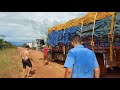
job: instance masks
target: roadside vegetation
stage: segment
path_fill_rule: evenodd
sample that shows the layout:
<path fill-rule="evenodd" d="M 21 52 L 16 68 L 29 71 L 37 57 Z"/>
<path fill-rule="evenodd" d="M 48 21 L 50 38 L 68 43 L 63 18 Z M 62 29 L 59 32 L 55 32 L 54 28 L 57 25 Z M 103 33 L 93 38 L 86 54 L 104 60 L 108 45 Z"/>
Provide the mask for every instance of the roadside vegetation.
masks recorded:
<path fill-rule="evenodd" d="M 21 61 L 19 57 L 19 53 L 16 46 L 14 46 L 9 42 L 3 40 L 5 39 L 1 38 L 0 41 L 0 78 L 10 78 L 14 75 L 19 75 L 19 74 L 22 69 L 21 65 Z"/>

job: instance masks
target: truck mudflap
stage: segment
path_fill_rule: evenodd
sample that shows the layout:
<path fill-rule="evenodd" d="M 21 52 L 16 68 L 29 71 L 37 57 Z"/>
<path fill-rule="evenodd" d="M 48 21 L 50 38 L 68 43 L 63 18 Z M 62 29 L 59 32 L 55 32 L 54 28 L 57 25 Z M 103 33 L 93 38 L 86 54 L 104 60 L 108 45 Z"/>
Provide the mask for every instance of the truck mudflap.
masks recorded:
<path fill-rule="evenodd" d="M 100 77 L 104 77 L 106 74 L 107 70 L 106 66 L 104 62 L 104 57 L 102 53 L 94 53 L 96 54 L 96 58 L 97 58 L 100 69 Z"/>
<path fill-rule="evenodd" d="M 120 54 L 120 49 L 115 49 L 113 55 L 113 62 L 110 62 L 110 56 L 109 58 L 110 53 L 109 50 L 104 51 L 106 52 L 101 53 L 97 52 L 99 53 L 96 53 L 96 55 L 100 68 L 100 73 L 101 71 L 100 75 L 101 77 L 105 77 L 107 73 L 107 69 L 110 68 L 116 67 L 120 67 L 120 57 L 119 52 Z"/>

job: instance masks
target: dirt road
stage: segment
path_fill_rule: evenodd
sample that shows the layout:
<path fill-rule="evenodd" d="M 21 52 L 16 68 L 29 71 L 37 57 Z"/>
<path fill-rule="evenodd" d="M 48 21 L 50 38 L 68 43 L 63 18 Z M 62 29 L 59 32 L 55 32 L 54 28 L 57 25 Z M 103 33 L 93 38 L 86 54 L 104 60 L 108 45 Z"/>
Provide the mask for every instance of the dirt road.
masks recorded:
<path fill-rule="evenodd" d="M 64 76 L 64 71 L 63 62 L 62 64 L 57 62 L 53 62 L 55 63 L 51 62 L 50 61 L 49 65 L 44 66 L 43 57 L 43 53 L 39 51 L 31 50 L 30 51 L 30 56 L 35 62 L 32 61 L 33 67 L 31 73 L 32 75 L 33 76 L 28 78 L 63 78 Z M 20 51 L 25 48 L 18 48 L 18 51 Z M 18 76 L 21 77 L 21 75 Z"/>
<path fill-rule="evenodd" d="M 44 67 L 43 58 L 43 53 L 39 51 L 31 50 L 30 51 L 30 56 L 35 62 L 32 61 L 33 65 L 33 68 L 31 73 L 32 75 L 32 77 L 27 77 L 30 78 L 63 78 L 64 76 L 64 71 L 65 71 L 63 66 L 64 62 L 50 62 L 49 65 L 45 66 Z M 120 78 L 120 72 L 113 71 L 108 73 L 107 74 L 107 75 L 101 78 Z M 23 76 L 19 75 L 17 76 L 13 76 L 16 78 L 20 78 Z M 20 51 L 25 48 L 18 48 L 18 51 Z"/>

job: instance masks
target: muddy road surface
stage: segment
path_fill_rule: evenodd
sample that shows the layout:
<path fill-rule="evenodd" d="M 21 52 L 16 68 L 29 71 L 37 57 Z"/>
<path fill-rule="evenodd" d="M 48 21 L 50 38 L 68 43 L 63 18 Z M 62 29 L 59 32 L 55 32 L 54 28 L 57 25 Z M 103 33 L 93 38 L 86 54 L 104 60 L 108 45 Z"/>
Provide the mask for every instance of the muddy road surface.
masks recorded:
<path fill-rule="evenodd" d="M 39 51 L 31 50 L 30 51 L 30 57 L 34 60 L 32 61 L 33 67 L 31 72 L 32 76 L 33 77 L 26 77 L 29 78 L 64 78 L 64 74 L 65 70 L 63 66 L 64 62 L 59 62 L 61 61 L 57 62 L 59 61 L 54 62 L 50 62 L 49 65 L 44 66 L 44 64 L 43 53 Z M 104 78 L 120 78 L 120 73 L 119 69 L 118 71 L 113 70 L 109 70 L 106 75 L 107 76 L 101 77 Z M 21 71 L 21 75 L 16 76 L 16 78 L 24 78 L 22 77 L 22 73 Z M 25 48 L 20 48 L 19 46 L 18 50 L 19 52 Z M 22 63 L 21 64 L 22 66 Z"/>
<path fill-rule="evenodd" d="M 63 78 L 64 76 L 64 69 L 63 64 L 65 63 L 61 62 L 56 61 L 58 62 L 50 62 L 48 65 L 44 66 L 44 62 L 43 53 L 39 51 L 32 50 L 28 50 L 30 51 L 30 57 L 34 60 L 32 61 L 33 67 L 31 72 L 32 76 L 33 77 L 27 77 L 30 78 Z M 19 46 L 18 50 L 19 52 L 25 48 L 20 48 Z M 22 76 L 22 75 L 19 75 L 20 79 Z M 22 74 L 22 72 L 20 73 Z"/>

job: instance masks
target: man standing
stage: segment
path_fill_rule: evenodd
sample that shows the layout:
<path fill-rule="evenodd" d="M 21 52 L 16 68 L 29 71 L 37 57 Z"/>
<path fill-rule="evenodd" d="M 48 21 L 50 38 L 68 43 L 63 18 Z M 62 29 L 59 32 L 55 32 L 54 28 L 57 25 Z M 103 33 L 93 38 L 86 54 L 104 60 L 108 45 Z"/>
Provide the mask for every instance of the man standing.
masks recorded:
<path fill-rule="evenodd" d="M 23 72 L 25 76 L 25 79 L 28 75 L 28 77 L 32 76 L 30 74 L 30 72 L 32 68 L 32 64 L 29 58 L 30 57 L 29 54 L 29 46 L 26 46 L 26 49 L 22 51 L 21 50 L 20 56 L 22 60 L 23 68 Z M 28 72 L 27 73 L 26 66 L 29 66 Z"/>
<path fill-rule="evenodd" d="M 95 55 L 94 52 L 86 48 L 82 45 L 82 41 L 79 35 L 74 35 L 72 38 L 72 44 L 74 48 L 69 51 L 64 65 L 65 69 L 65 73 L 64 77 L 67 78 L 94 78 L 92 77 L 96 78 L 99 78 L 100 74 L 99 66 Z"/>

